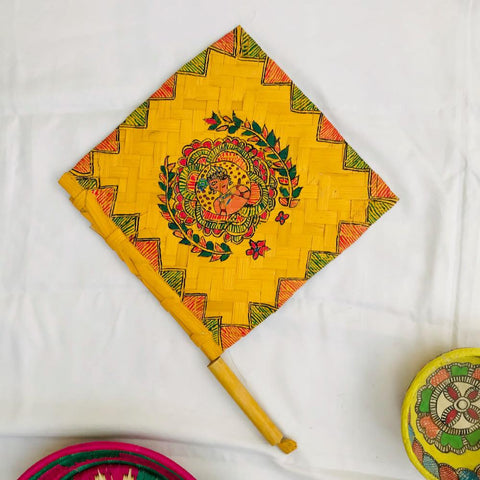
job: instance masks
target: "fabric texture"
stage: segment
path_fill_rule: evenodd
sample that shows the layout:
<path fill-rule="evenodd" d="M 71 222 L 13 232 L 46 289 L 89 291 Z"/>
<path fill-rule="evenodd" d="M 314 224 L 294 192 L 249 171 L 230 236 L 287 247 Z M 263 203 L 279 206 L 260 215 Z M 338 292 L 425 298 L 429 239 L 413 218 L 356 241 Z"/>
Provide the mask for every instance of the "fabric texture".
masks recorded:
<path fill-rule="evenodd" d="M 441 0 L 390 2 L 324 1 L 164 2 L 111 0 L 74 2 L 9 0 L 2 3 L 0 53 L 0 184 L 2 232 L 0 254 L 0 448 L 4 478 L 15 478 L 45 455 L 74 443 L 106 439 L 137 443 L 171 457 L 199 480 L 271 479 L 276 480 L 414 480 L 419 478 L 402 445 L 400 411 L 407 387 L 420 368 L 436 356 L 453 348 L 480 345 L 479 250 L 480 100 L 478 91 L 480 43 L 478 2 Z M 184 63 L 240 23 L 288 75 L 401 200 L 352 245 L 304 285 L 284 305 L 223 354 L 253 394 L 285 432 L 298 442 L 298 450 L 287 456 L 266 444 L 209 373 L 204 357 L 153 296 L 80 215 L 57 182 L 60 176 L 93 148 Z M 251 263 L 258 265 L 271 251 Z M 280 143 L 292 143 L 281 134 Z"/>

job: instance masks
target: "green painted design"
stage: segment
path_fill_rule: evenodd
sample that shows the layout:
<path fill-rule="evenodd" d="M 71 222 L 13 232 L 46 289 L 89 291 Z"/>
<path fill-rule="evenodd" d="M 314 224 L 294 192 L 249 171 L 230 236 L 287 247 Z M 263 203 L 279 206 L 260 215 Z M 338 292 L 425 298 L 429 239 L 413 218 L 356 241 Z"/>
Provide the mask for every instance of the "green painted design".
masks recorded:
<path fill-rule="evenodd" d="M 296 85 L 292 85 L 291 100 L 291 107 L 292 111 L 299 112 L 321 112 Z"/>
<path fill-rule="evenodd" d="M 442 446 L 450 446 L 457 450 L 458 450 L 462 449 L 463 445 L 463 443 L 462 439 L 459 435 L 455 435 L 449 434 L 445 432 L 442 432 L 440 438 L 440 442 Z"/>
<path fill-rule="evenodd" d="M 150 474 L 150 473 L 143 470 L 142 470 L 138 472 L 135 480 L 159 480 L 158 474 Z"/>
<path fill-rule="evenodd" d="M 465 436 L 469 444 L 473 447 L 477 445 L 480 441 L 480 427 L 479 429 Z"/>
<path fill-rule="evenodd" d="M 451 375 L 454 376 L 464 376 L 468 375 L 469 369 L 469 367 L 467 366 L 452 365 L 451 370 Z"/>
<path fill-rule="evenodd" d="M 99 188 L 99 180 L 93 177 L 83 177 L 77 176 L 75 177 L 80 186 L 86 190 L 91 190 Z"/>
<path fill-rule="evenodd" d="M 149 107 L 149 102 L 145 101 L 127 117 L 121 125 L 121 126 L 132 127 L 147 127 L 147 123 Z"/>
<path fill-rule="evenodd" d="M 79 474 L 87 470 L 91 470 L 94 467 L 102 467 L 106 465 L 111 464 L 115 466 L 120 465 L 129 466 L 135 467 L 139 469 L 139 473 L 144 472 L 142 473 L 152 472 L 148 477 L 143 477 L 146 480 L 168 480 L 167 477 L 162 474 L 157 472 L 151 468 L 143 465 L 135 465 L 128 461 L 118 460 L 101 460 L 103 461 L 94 462 L 79 466 L 74 469 L 74 471 L 66 473 L 65 475 L 61 477 L 61 480 L 73 480 Z M 137 474 L 137 480 L 140 478 Z"/>
<path fill-rule="evenodd" d="M 448 464 L 439 464 L 432 456 L 425 452 L 423 447 L 414 434 L 411 424 L 408 424 L 410 443 L 410 447 L 413 451 L 415 446 L 417 450 L 416 456 L 420 459 L 421 465 L 429 472 L 437 478 L 439 478 L 440 472 L 440 467 L 447 465 Z M 451 467 L 458 477 L 459 480 L 476 480 L 480 479 L 480 464 L 475 469 L 477 473 L 472 470 L 463 468 L 455 469 Z M 448 477 L 453 479 L 457 477 Z"/>
<path fill-rule="evenodd" d="M 480 406 L 480 381 L 472 375 L 473 367 L 471 363 L 453 363 L 439 368 L 428 377 L 426 384 L 419 391 L 415 408 L 417 413 L 417 427 L 427 442 L 434 445 L 439 450 L 445 453 L 452 452 L 459 455 L 468 450 L 480 450 L 480 421 L 478 413 Z M 428 425 L 433 423 L 441 432 L 433 438 L 428 431 Z"/>
<path fill-rule="evenodd" d="M 385 213 L 396 204 L 395 200 L 381 200 L 370 200 L 367 210 L 367 223 L 373 224 L 375 222 Z"/>
<path fill-rule="evenodd" d="M 261 60 L 266 58 L 266 54 L 261 48 L 246 32 L 242 30 L 241 35 L 240 57 L 244 58 L 255 59 Z"/>
<path fill-rule="evenodd" d="M 199 54 L 180 68 L 178 72 L 191 74 L 196 75 L 205 75 L 207 70 L 208 50 L 206 49 Z"/>
<path fill-rule="evenodd" d="M 219 345 L 221 344 L 220 335 L 220 331 L 221 317 L 208 317 L 204 319 L 204 325 L 212 334 L 214 341 Z"/>
<path fill-rule="evenodd" d="M 178 269 L 165 269 L 160 272 L 162 277 L 171 288 L 177 293 L 179 297 L 183 298 L 183 294 L 185 279 L 185 271 Z"/>
<path fill-rule="evenodd" d="M 251 328 L 255 327 L 261 323 L 270 315 L 276 312 L 277 308 L 271 305 L 259 303 L 250 303 L 249 308 L 249 321 Z"/>
<path fill-rule="evenodd" d="M 149 467 L 144 466 L 142 462 L 134 460 L 123 461 L 121 457 L 124 452 L 118 450 L 104 449 L 98 450 L 86 451 L 69 454 L 54 461 L 46 466 L 30 477 L 30 480 L 39 480 L 57 465 L 74 470 L 67 472 L 62 476 L 62 480 L 72 479 L 83 470 L 87 470 L 96 465 L 101 466 L 108 464 L 117 465 L 121 465 L 137 467 L 139 471 L 136 480 L 144 479 L 145 480 L 167 480 L 165 476 L 153 470 Z M 144 459 L 176 476 L 175 472 L 158 461 L 139 453 L 129 452 L 127 454 L 138 458 L 139 460 Z M 153 473 L 145 472 L 145 468 L 149 469 Z M 148 476 L 138 476 L 143 473 Z M 108 460 L 104 459 L 108 456 Z M 80 464 L 87 463 L 84 465 Z"/>
<path fill-rule="evenodd" d="M 419 406 L 419 411 L 423 413 L 427 413 L 430 412 L 430 402 L 433 391 L 432 389 L 424 389 L 421 393 L 421 402 Z"/>
<path fill-rule="evenodd" d="M 118 226 L 127 237 L 131 237 L 132 235 L 136 236 L 138 229 L 138 215 L 113 215 L 112 218 L 113 222 Z"/>
<path fill-rule="evenodd" d="M 330 262 L 335 259 L 339 255 L 336 253 L 315 251 L 311 251 L 308 258 L 305 276 L 306 280 L 310 278 L 315 274 L 326 266 Z"/>
<path fill-rule="evenodd" d="M 345 151 L 344 161 L 343 165 L 345 169 L 365 171 L 369 171 L 369 167 L 358 154 L 351 146 L 347 144 Z"/>
<path fill-rule="evenodd" d="M 120 456 L 121 452 L 116 450 L 96 450 L 94 451 L 80 452 L 66 456 L 58 460 L 59 465 L 66 467 L 72 467 L 79 463 L 84 462 L 90 460 L 96 459 L 103 456 L 107 457 L 116 458 Z"/>

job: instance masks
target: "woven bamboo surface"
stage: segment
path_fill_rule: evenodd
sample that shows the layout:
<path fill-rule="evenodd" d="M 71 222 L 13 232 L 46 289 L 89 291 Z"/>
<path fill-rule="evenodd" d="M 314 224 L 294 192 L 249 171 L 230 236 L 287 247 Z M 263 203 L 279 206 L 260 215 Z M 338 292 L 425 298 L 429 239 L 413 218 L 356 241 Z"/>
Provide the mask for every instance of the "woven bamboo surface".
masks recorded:
<path fill-rule="evenodd" d="M 172 76 L 103 141 L 83 158 L 60 182 L 76 199 L 75 204 L 92 222 L 94 227 L 120 255 L 175 317 L 197 322 L 200 338 L 210 335 L 213 342 L 197 341 L 212 360 L 220 350 L 227 348 L 284 304 L 306 281 L 357 239 L 375 221 L 396 202 L 397 198 L 376 173 L 371 170 L 325 117 L 239 26 L 193 59 Z M 227 194 L 212 189 L 213 157 L 217 164 L 230 174 Z M 248 177 L 239 191 L 235 186 L 244 172 Z M 235 216 L 237 224 L 224 227 Z M 214 148 L 226 150 L 220 158 Z M 215 234 L 211 225 L 222 226 Z M 240 231 L 236 238 L 232 231 Z"/>

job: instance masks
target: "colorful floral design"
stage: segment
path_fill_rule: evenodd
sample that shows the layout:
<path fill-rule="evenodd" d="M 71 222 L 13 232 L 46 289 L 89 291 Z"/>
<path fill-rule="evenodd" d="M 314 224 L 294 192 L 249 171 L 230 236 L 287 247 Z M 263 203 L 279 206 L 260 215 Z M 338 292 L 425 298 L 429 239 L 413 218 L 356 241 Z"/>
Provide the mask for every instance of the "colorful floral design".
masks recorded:
<path fill-rule="evenodd" d="M 282 225 L 284 225 L 285 221 L 289 218 L 290 215 L 285 213 L 284 212 L 283 210 L 279 212 L 275 219 L 275 221 L 279 222 Z"/>
<path fill-rule="evenodd" d="M 205 257 L 209 257 L 211 261 L 228 259 L 232 252 L 227 243 L 238 244 L 253 236 L 259 223 L 268 221 L 271 211 L 275 208 L 277 196 L 280 204 L 293 209 L 297 204 L 302 187 L 297 186 L 299 179 L 296 169 L 288 155 L 289 147 L 281 149 L 279 141 L 273 132 L 255 122 L 242 121 L 236 115 L 220 117 L 212 111 L 212 117 L 205 119 L 209 129 L 230 134 L 241 133 L 246 140 L 229 135 L 222 139 L 195 140 L 183 148 L 182 155 L 176 164 L 168 162 L 168 156 L 161 168 L 159 186 L 162 192 L 158 197 L 160 211 L 175 235 L 181 239 L 180 243 L 191 247 L 191 251 Z M 266 251 L 267 247 L 253 247 L 246 252 L 255 259 Z M 289 216 L 282 211 L 276 218 L 282 225 Z M 211 236 L 224 241 L 208 241 L 204 238 Z"/>
<path fill-rule="evenodd" d="M 460 468 L 456 469 L 447 464 L 438 462 L 430 455 L 426 452 L 415 436 L 415 433 L 411 424 L 411 417 L 409 412 L 408 429 L 408 433 L 411 449 L 423 468 L 434 477 L 440 480 L 478 480 L 480 477 L 480 465 L 476 466 L 475 471 L 471 469 L 465 468 Z"/>
<path fill-rule="evenodd" d="M 480 368 L 469 363 L 455 363 L 439 369 L 428 378 L 426 385 L 419 390 L 416 406 L 417 418 L 417 427 L 427 441 L 443 452 L 453 452 L 460 454 L 467 450 L 475 450 L 480 449 Z"/>
<path fill-rule="evenodd" d="M 252 240 L 250 240 L 250 248 L 246 250 L 246 254 L 251 255 L 254 260 L 258 259 L 259 256 L 264 256 L 266 251 L 270 250 L 270 248 L 266 246 L 266 242 L 264 241 L 258 241 L 256 242 Z"/>

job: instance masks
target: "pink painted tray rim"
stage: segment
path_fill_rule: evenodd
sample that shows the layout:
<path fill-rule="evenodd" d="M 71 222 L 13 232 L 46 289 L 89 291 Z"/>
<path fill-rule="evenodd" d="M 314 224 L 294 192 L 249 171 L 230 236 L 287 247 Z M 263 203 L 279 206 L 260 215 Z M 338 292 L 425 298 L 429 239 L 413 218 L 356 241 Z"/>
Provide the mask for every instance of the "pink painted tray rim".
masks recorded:
<path fill-rule="evenodd" d="M 196 480 L 192 475 L 171 459 L 153 450 L 133 444 L 121 442 L 103 441 L 98 441 L 94 442 L 88 442 L 69 446 L 48 455 L 33 465 L 17 479 L 20 480 L 27 480 L 54 461 L 64 456 L 76 453 L 100 450 L 117 450 L 129 453 L 138 453 L 149 457 L 153 460 L 157 461 L 174 472 L 183 475 L 184 480 Z"/>

